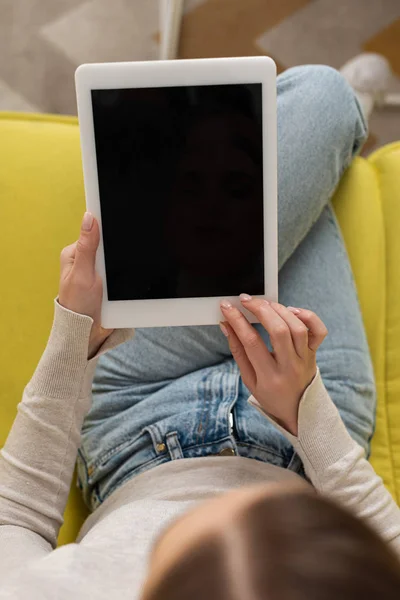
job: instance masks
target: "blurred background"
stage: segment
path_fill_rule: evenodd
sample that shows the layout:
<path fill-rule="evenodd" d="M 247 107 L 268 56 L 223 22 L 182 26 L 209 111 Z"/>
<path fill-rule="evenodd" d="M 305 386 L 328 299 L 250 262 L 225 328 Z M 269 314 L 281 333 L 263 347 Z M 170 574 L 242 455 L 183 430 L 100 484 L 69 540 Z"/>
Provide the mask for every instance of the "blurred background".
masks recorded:
<path fill-rule="evenodd" d="M 13 110 L 71 114 L 76 114 L 74 71 L 79 64 L 86 62 L 140 60 L 154 60 L 159 58 L 160 9 L 158 0 L 0 0 L 0 110 Z M 400 92 L 400 0 L 186 0 L 179 47 L 179 58 L 219 57 L 267 54 L 273 57 L 280 71 L 299 64 L 322 63 L 338 68 L 358 53 L 367 51 L 383 54 L 390 62 L 394 73 L 393 92 Z M 389 141 L 400 139 L 400 108 L 376 110 L 371 122 L 371 133 L 364 154 Z"/>

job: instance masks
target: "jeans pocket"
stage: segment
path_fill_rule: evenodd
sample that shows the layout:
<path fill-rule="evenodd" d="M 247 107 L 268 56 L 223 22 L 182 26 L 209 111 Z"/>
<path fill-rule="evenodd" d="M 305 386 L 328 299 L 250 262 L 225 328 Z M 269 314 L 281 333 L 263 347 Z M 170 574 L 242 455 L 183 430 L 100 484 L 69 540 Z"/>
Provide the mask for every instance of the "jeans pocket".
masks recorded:
<path fill-rule="evenodd" d="M 87 460 L 82 446 L 78 451 L 77 463 L 78 485 L 82 491 L 83 498 L 89 509 L 93 510 L 108 497 L 111 493 L 131 476 L 135 475 L 140 470 L 144 470 L 158 458 L 158 453 L 154 447 L 153 440 L 148 428 L 144 428 L 140 433 L 133 438 L 126 439 L 116 446 L 106 451 L 94 460 Z"/>

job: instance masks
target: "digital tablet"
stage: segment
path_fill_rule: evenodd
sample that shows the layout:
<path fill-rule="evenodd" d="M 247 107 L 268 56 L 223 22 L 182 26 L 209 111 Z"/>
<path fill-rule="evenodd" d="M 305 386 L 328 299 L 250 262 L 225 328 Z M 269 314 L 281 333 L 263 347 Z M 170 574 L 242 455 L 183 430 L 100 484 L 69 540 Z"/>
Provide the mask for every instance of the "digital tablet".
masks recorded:
<path fill-rule="evenodd" d="M 228 298 L 254 322 L 255 318 L 241 306 L 238 297 L 242 292 L 276 301 L 278 289 L 277 242 L 277 146 L 276 123 L 276 65 L 269 57 L 228 58 L 91 64 L 81 65 L 75 73 L 87 210 L 93 213 L 100 225 L 101 238 L 95 265 L 103 280 L 102 326 L 108 328 L 218 324 L 222 317 L 219 306 L 221 298 Z"/>

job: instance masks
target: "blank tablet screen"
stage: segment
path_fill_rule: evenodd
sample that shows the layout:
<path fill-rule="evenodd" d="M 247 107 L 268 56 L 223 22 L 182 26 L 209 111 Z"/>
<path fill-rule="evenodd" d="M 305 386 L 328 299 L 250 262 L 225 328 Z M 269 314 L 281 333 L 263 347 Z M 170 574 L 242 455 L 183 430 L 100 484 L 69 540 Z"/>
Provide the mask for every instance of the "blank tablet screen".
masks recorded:
<path fill-rule="evenodd" d="M 110 301 L 149 299 L 232 296 L 245 292 L 251 294 L 264 294 L 262 84 L 249 84 L 102 90 L 92 90 L 92 99 L 108 297 Z"/>

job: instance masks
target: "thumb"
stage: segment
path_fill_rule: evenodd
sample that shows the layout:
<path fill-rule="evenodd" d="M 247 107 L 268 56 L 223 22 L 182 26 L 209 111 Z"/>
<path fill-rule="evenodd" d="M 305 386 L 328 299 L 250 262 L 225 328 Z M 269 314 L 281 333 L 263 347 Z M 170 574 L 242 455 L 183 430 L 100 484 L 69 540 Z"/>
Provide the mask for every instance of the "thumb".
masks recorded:
<path fill-rule="evenodd" d="M 79 268 L 95 270 L 95 266 L 96 252 L 99 244 L 100 236 L 99 227 L 97 221 L 90 212 L 85 212 L 81 227 L 80 236 L 76 244 L 76 251 L 74 267 Z"/>

